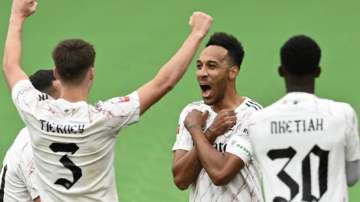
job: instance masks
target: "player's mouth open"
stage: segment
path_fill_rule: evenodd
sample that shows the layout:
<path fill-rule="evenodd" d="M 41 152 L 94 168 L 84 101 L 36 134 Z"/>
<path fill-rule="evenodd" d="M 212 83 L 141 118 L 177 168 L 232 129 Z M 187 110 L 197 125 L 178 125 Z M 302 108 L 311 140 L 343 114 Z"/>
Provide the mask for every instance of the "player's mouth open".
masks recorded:
<path fill-rule="evenodd" d="M 202 97 L 206 98 L 211 96 L 211 91 L 212 89 L 210 85 L 200 85 L 200 86 L 202 93 Z"/>

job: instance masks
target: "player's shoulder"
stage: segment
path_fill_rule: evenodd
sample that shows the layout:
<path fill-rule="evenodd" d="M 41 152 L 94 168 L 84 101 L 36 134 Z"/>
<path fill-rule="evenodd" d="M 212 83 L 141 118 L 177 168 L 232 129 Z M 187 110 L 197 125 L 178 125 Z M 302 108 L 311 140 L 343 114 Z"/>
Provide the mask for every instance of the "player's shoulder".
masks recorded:
<path fill-rule="evenodd" d="M 245 105 L 247 110 L 254 111 L 259 111 L 263 109 L 262 105 L 260 104 L 256 101 L 255 100 L 248 97 L 245 97 L 244 104 Z"/>
<path fill-rule="evenodd" d="M 12 146 L 12 149 L 16 150 L 16 152 L 20 152 L 24 150 L 24 148 L 30 145 L 30 137 L 28 129 L 26 127 L 22 129 L 21 129 L 16 138 Z"/>
<path fill-rule="evenodd" d="M 7 164 L 17 165 L 20 161 L 20 155 L 23 155 L 26 147 L 30 146 L 30 139 L 29 134 L 27 128 L 23 128 L 18 134 L 10 147 L 7 152 L 5 158 L 7 162 Z"/>
<path fill-rule="evenodd" d="M 333 99 L 322 98 L 318 97 L 318 105 L 324 108 L 330 112 L 331 114 L 335 114 L 340 115 L 338 114 L 343 114 L 346 116 L 354 114 L 355 112 L 352 106 L 348 103 L 340 101 L 332 100 Z"/>
<path fill-rule="evenodd" d="M 187 105 L 183 108 L 182 112 L 189 112 L 194 109 L 201 110 L 212 108 L 208 105 L 207 105 L 202 101 L 195 101 L 193 102 L 192 102 Z"/>
<path fill-rule="evenodd" d="M 111 110 L 114 106 L 119 106 L 128 107 L 129 104 L 139 103 L 139 99 L 138 92 L 136 91 L 133 92 L 125 96 L 119 96 L 110 98 L 106 100 L 100 100 L 95 104 L 94 109 L 97 111 Z M 93 107 L 92 104 L 91 107 Z"/>
<path fill-rule="evenodd" d="M 193 102 L 192 102 L 186 105 L 182 110 L 180 114 L 180 117 L 184 117 L 190 112 L 195 109 L 196 110 L 203 111 L 207 110 L 211 110 L 211 108 L 208 104 L 207 106 L 203 101 L 195 101 Z"/>

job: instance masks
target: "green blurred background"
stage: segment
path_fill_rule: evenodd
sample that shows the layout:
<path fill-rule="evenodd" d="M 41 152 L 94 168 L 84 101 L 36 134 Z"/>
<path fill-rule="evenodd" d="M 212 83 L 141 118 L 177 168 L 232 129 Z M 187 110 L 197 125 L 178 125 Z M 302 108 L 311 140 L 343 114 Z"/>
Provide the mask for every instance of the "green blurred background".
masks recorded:
<path fill-rule="evenodd" d="M 28 74 L 39 68 L 52 67 L 51 52 L 56 43 L 65 38 L 84 38 L 96 46 L 97 54 L 96 69 L 97 77 L 90 98 L 90 102 L 115 96 L 128 94 L 153 77 L 161 66 L 172 56 L 190 31 L 187 25 L 189 17 L 193 11 L 201 10 L 209 13 L 215 18 L 211 31 L 225 31 L 238 37 L 243 43 L 246 53 L 237 85 L 240 93 L 256 100 L 265 106 L 270 104 L 284 94 L 283 81 L 277 76 L 277 67 L 279 63 L 279 48 L 291 35 L 304 33 L 316 39 L 322 48 L 323 55 L 321 64 L 323 73 L 317 83 L 317 95 L 348 102 L 360 113 L 359 77 L 360 13 L 360 1 L 310 0 L 295 1 L 283 0 L 266 1 L 254 0 L 250 1 L 236 0 L 221 1 L 217 0 L 198 1 L 192 0 L 171 1 L 159 0 L 108 0 L 104 1 L 84 0 L 39 0 L 38 12 L 27 21 L 23 37 L 23 66 Z M 172 202 L 188 200 L 188 193 L 177 190 L 172 181 L 171 170 L 172 153 L 171 148 L 175 138 L 175 132 L 180 111 L 189 102 L 200 99 L 200 93 L 195 78 L 195 66 L 194 62 L 184 78 L 176 88 L 143 116 L 140 122 L 122 131 L 116 146 L 116 174 L 120 199 L 125 202 Z M 6 151 L 23 125 L 12 103 L 5 82 L 1 78 L 0 88 L 0 161 L 4 156 Z M 2 54 L 11 4 L 11 0 L 0 0 L 0 56 Z M 350 190 L 350 201 L 356 202 L 360 201 L 360 184 Z"/>

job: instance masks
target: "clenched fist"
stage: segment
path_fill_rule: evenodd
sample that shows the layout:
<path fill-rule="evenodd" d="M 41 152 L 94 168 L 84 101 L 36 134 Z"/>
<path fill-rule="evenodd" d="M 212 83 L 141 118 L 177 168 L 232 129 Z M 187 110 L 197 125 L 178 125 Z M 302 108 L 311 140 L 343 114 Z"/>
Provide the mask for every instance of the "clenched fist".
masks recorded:
<path fill-rule="evenodd" d="M 37 5 L 37 1 L 35 0 L 13 0 L 12 9 L 12 15 L 16 15 L 17 16 L 26 18 L 27 17 L 31 15 L 36 11 Z"/>
<path fill-rule="evenodd" d="M 224 110 L 219 111 L 215 119 L 207 131 L 212 135 L 216 137 L 224 134 L 236 124 L 237 120 L 236 113 L 235 114 L 234 110 L 226 109 L 222 109 Z"/>
<path fill-rule="evenodd" d="M 197 35 L 201 37 L 201 38 L 205 37 L 209 30 L 211 26 L 212 22 L 212 17 L 205 13 L 201 12 L 194 12 L 190 18 L 189 23 L 190 27 L 192 28 L 192 32 Z"/>
<path fill-rule="evenodd" d="M 186 117 L 184 121 L 184 124 L 187 129 L 190 133 L 194 130 L 200 130 L 202 131 L 205 126 L 208 116 L 208 111 L 203 112 L 193 109 Z"/>

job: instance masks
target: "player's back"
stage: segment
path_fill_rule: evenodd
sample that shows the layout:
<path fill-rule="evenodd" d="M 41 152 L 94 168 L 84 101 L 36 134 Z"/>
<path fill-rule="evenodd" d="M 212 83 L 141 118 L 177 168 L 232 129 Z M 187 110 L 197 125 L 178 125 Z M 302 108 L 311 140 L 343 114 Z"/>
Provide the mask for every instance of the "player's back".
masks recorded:
<path fill-rule="evenodd" d="M 319 98 L 311 94 L 305 93 L 290 93 L 272 105 L 266 108 L 252 117 L 248 125 L 248 129 L 255 152 L 255 155 L 260 165 L 264 181 L 264 190 L 266 201 L 313 201 L 332 202 L 347 201 L 347 188 L 345 170 L 345 161 L 353 160 L 360 155 L 357 149 L 353 149 L 359 147 L 356 116 L 352 108 L 347 104 Z"/>
<path fill-rule="evenodd" d="M 95 107 L 83 101 L 72 103 L 62 99 L 54 100 L 34 89 L 29 82 L 23 81 L 17 85 L 13 91 L 13 98 L 16 105 L 29 130 L 34 154 L 34 164 L 38 172 L 39 180 L 39 189 L 40 195 L 43 201 L 118 201 L 117 196 L 114 171 L 114 147 L 116 135 L 120 129 L 138 120 L 139 116 L 139 104 L 137 92 L 125 97 L 119 97 L 111 99 L 105 102 L 101 102 Z"/>

